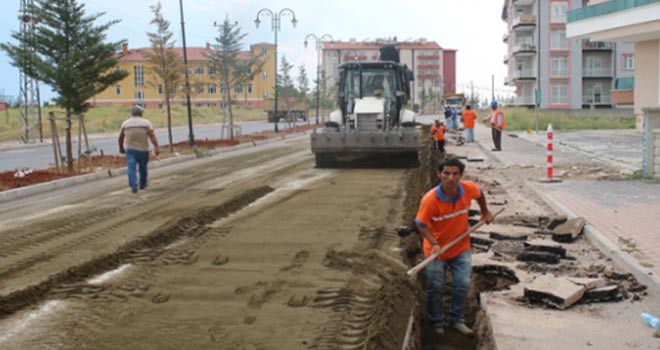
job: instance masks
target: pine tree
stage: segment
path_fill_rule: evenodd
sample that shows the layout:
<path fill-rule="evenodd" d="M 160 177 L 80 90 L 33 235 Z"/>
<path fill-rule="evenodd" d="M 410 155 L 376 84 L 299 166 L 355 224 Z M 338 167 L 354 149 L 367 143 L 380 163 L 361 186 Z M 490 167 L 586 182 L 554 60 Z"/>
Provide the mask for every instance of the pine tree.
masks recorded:
<path fill-rule="evenodd" d="M 120 46 L 120 42 L 106 42 L 106 30 L 120 21 L 111 21 L 95 27 L 95 21 L 101 17 L 103 13 L 86 15 L 84 4 L 79 4 L 77 0 L 35 0 L 28 10 L 38 23 L 35 28 L 32 40 L 23 47 L 20 43 L 23 39 L 20 33 L 13 32 L 12 36 L 19 44 L 3 43 L 0 48 L 7 53 L 13 66 L 25 69 L 27 75 L 48 85 L 57 93 L 56 103 L 66 110 L 66 155 L 68 172 L 74 172 L 73 163 L 71 131 L 72 115 L 80 115 L 89 109 L 88 101 L 94 96 L 127 76 L 128 72 L 115 69 L 117 62 L 116 49 Z"/>
<path fill-rule="evenodd" d="M 232 99 L 231 92 L 235 86 L 243 84 L 252 80 L 255 75 L 260 73 L 263 62 L 256 56 L 247 60 L 239 60 L 238 57 L 242 45 L 242 41 L 248 33 L 242 33 L 237 22 L 230 22 L 228 17 L 227 16 L 218 30 L 218 37 L 215 38 L 216 44 L 214 49 L 208 54 L 208 58 L 212 61 L 210 66 L 216 71 L 217 77 L 220 81 L 221 91 L 226 91 L 223 95 L 224 102 L 228 107 L 230 119 L 230 138 L 234 139 L 233 126 L 233 114 L 231 106 Z"/>
<path fill-rule="evenodd" d="M 173 33 L 169 30 L 170 22 L 165 20 L 161 12 L 162 7 L 160 2 L 150 7 L 154 17 L 149 24 L 155 24 L 157 28 L 155 33 L 147 32 L 151 46 L 151 51 L 147 51 L 143 53 L 152 66 L 151 70 L 157 78 L 157 81 L 151 81 L 150 85 L 161 85 L 163 88 L 164 100 L 166 105 L 169 146 L 170 152 L 173 152 L 173 142 L 171 116 L 171 99 L 176 92 L 176 87 L 183 81 L 183 68 L 182 59 L 174 49 L 175 41 L 172 39 Z"/>

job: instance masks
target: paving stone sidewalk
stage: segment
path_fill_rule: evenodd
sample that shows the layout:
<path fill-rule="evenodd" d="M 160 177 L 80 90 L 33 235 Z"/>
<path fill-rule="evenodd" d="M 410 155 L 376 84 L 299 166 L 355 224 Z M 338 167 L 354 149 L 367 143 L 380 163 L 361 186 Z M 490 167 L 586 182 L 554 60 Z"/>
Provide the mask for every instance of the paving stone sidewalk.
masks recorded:
<path fill-rule="evenodd" d="M 614 247 L 608 254 L 615 254 L 628 262 L 629 267 L 636 268 L 638 274 L 653 275 L 657 282 L 660 275 L 660 182 L 633 180 L 612 181 L 590 180 L 566 180 L 561 183 L 543 184 L 531 180 L 528 184 L 541 193 L 547 201 L 555 202 L 578 216 L 583 216 L 600 239 Z M 612 137 L 589 137 L 594 135 L 594 131 L 570 132 L 570 142 L 562 142 L 563 133 L 555 133 L 555 159 L 557 164 L 584 162 L 601 162 L 606 165 L 615 167 L 628 174 L 632 164 L 636 165 L 638 157 L 641 161 L 641 147 L 632 131 L 625 131 L 618 137 L 615 130 L 606 132 L 616 137 L 617 148 L 622 152 L 609 152 L 598 157 L 582 152 L 569 144 L 574 145 L 579 142 L 584 148 L 604 150 L 612 147 Z M 546 160 L 546 148 L 539 140 L 531 140 L 525 137 L 510 137 L 506 132 L 503 136 L 503 151 L 490 153 L 505 165 L 513 165 L 528 164 L 540 166 L 544 175 Z M 477 140 L 486 151 L 492 148 L 490 130 L 482 125 L 478 125 L 475 131 Z M 639 148 L 639 154 L 629 151 Z"/>

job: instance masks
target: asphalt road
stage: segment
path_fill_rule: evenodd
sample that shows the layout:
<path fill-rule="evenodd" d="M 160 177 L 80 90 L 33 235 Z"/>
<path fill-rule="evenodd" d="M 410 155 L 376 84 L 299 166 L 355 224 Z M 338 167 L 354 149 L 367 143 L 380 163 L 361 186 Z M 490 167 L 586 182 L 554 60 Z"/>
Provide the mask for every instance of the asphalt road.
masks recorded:
<path fill-rule="evenodd" d="M 0 171 L 6 171 L 18 169 L 25 167 L 33 169 L 44 169 L 49 167 L 49 165 L 54 163 L 52 145 L 49 143 L 33 145 L 27 145 L 24 147 L 2 150 L 0 150 Z M 96 148 L 95 155 L 102 150 L 105 155 L 115 155 L 119 154 L 118 150 L 117 135 L 99 138 L 93 137 L 90 140 L 90 147 Z M 263 122 L 244 122 L 236 124 L 241 127 L 241 132 L 243 135 L 273 130 L 275 124 Z M 220 126 L 203 126 L 194 128 L 193 132 L 196 140 L 209 139 L 219 139 L 221 131 Z M 174 143 L 188 140 L 188 128 L 176 128 L 173 132 L 173 137 Z M 167 132 L 165 129 L 155 131 L 160 144 L 164 144 L 168 143 Z M 73 146 L 74 158 L 77 153 L 77 142 L 73 142 Z M 61 134 L 62 152 L 65 152 L 64 138 Z M 280 131 L 285 129 L 286 125 L 280 122 L 278 125 Z M 78 135 L 74 135 L 75 141 Z"/>

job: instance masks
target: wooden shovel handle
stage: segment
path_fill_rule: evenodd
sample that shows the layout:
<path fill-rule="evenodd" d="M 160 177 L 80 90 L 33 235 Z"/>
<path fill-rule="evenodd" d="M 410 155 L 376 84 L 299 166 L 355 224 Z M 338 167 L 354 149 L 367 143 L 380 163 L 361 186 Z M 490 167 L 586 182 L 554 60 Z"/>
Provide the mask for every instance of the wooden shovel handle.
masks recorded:
<path fill-rule="evenodd" d="M 472 233 L 485 224 L 485 221 L 479 221 L 479 222 L 463 233 L 446 245 L 442 247 L 439 254 L 433 254 L 428 257 L 417 265 L 407 271 L 406 273 L 408 276 L 412 276 L 416 274 L 423 269 L 440 255 L 441 255 L 460 241 L 467 236 Z M 505 210 L 505 207 L 503 207 L 498 210 L 492 214 L 493 219 Z"/>

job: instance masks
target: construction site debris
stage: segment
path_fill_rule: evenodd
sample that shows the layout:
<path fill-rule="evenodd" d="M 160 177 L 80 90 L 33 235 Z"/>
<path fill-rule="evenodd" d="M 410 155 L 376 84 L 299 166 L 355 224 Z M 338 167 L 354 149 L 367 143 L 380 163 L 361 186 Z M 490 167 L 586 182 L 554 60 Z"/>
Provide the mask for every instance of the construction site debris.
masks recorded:
<path fill-rule="evenodd" d="M 566 249 L 559 244 L 553 241 L 547 240 L 529 240 L 524 243 L 526 251 L 535 252 L 544 252 L 554 254 L 562 258 L 566 258 Z"/>
<path fill-rule="evenodd" d="M 507 234 L 495 232 L 490 232 L 489 235 L 490 238 L 496 240 L 501 240 L 499 241 L 506 240 L 525 241 L 529 238 L 528 237 L 527 235 L 523 235 Z"/>
<path fill-rule="evenodd" d="M 494 243 L 491 247 L 491 251 L 495 254 L 499 256 L 506 255 L 516 255 L 521 253 L 525 250 L 523 241 L 507 240 L 502 241 L 498 241 Z"/>
<path fill-rule="evenodd" d="M 568 280 L 575 284 L 583 286 L 589 290 L 597 288 L 604 287 L 606 283 L 607 282 L 603 279 L 599 278 L 594 278 L 574 277 L 569 277 Z"/>
<path fill-rule="evenodd" d="M 540 262 L 550 264 L 558 264 L 560 261 L 560 257 L 557 255 L 551 253 L 530 251 L 526 251 L 517 255 L 516 260 L 524 262 Z"/>
<path fill-rule="evenodd" d="M 571 306 L 581 299 L 586 291 L 585 287 L 574 284 L 566 278 L 562 277 L 556 277 L 549 275 L 543 275 L 538 277 L 530 284 L 524 288 L 524 297 L 531 302 L 537 302 L 557 308 L 561 310 L 565 309 Z"/>
<path fill-rule="evenodd" d="M 592 289 L 586 292 L 582 301 L 584 303 L 607 302 L 622 301 L 623 297 L 620 286 L 616 285 L 610 285 Z"/>
<path fill-rule="evenodd" d="M 568 220 L 554 228 L 552 238 L 554 241 L 561 242 L 569 243 L 574 241 L 578 236 L 582 234 L 586 222 L 584 218 L 579 217 Z"/>

